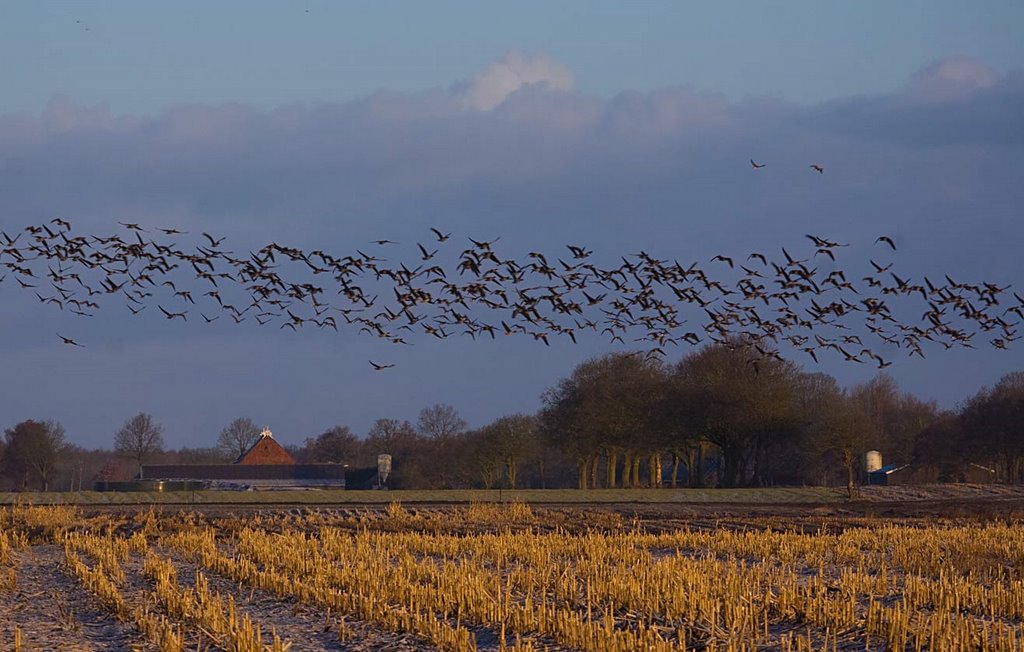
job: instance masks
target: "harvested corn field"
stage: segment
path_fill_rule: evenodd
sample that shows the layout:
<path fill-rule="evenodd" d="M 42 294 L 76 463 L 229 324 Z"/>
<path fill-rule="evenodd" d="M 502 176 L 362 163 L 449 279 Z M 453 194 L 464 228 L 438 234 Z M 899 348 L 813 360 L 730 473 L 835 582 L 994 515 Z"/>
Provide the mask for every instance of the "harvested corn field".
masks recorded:
<path fill-rule="evenodd" d="M 516 503 L 412 510 L 395 503 L 380 509 L 278 511 L 234 516 L 191 513 L 87 514 L 70 507 L 19 507 L 0 510 L 0 598 L 10 608 L 0 611 L 0 645 L 3 649 L 170 650 L 603 650 L 1019 650 L 1024 643 L 1024 527 L 1020 523 L 851 521 L 761 518 L 721 527 L 684 526 L 671 530 L 612 512 L 543 510 Z"/>

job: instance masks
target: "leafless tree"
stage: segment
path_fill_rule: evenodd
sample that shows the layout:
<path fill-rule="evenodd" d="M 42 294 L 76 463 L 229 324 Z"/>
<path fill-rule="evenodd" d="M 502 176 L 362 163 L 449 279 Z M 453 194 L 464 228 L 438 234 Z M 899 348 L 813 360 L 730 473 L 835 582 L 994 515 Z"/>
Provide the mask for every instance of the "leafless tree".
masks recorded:
<path fill-rule="evenodd" d="M 446 463 L 454 459 L 459 445 L 459 438 L 465 434 L 467 424 L 458 414 L 453 406 L 445 404 L 436 404 L 421 410 L 418 419 L 417 428 L 421 436 L 430 441 L 425 449 L 431 451 L 435 457 L 435 463 L 428 469 L 428 475 L 434 478 L 433 483 L 440 488 L 451 488 L 460 470 L 457 466 Z"/>
<path fill-rule="evenodd" d="M 393 456 L 393 468 L 388 482 L 392 488 L 423 488 L 433 486 L 432 482 L 436 474 L 431 473 L 437 466 L 437 455 L 429 454 L 434 450 L 433 443 L 419 436 L 412 423 L 391 418 L 381 418 L 376 421 L 370 429 L 362 446 L 363 456 L 361 463 L 365 465 L 375 465 L 377 454 L 385 453 Z"/>
<path fill-rule="evenodd" d="M 453 406 L 445 404 L 437 404 L 422 410 L 419 415 L 417 426 L 421 435 L 436 440 L 444 440 L 452 438 L 465 431 L 467 424 L 458 414 Z"/>
<path fill-rule="evenodd" d="M 250 418 L 244 417 L 235 419 L 221 431 L 218 437 L 218 449 L 223 453 L 224 457 L 233 460 L 237 459 L 247 452 L 260 436 L 261 429 Z"/>
<path fill-rule="evenodd" d="M 309 438 L 304 442 L 303 450 L 306 461 L 316 463 L 351 463 L 356 459 L 360 446 L 360 441 L 351 431 L 348 426 L 336 426 L 313 438 Z"/>
<path fill-rule="evenodd" d="M 503 417 L 483 428 L 485 449 L 478 451 L 478 455 L 488 459 L 495 456 L 499 463 L 499 477 L 503 466 L 509 488 L 516 489 L 518 470 L 523 461 L 535 453 L 539 446 L 537 431 L 537 422 L 536 417 L 520 414 Z"/>
<path fill-rule="evenodd" d="M 801 420 L 798 400 L 800 371 L 793 363 L 770 357 L 753 360 L 751 350 L 738 341 L 706 347 L 683 358 L 673 369 L 676 389 L 685 397 L 693 430 L 720 450 L 723 468 L 718 483 L 726 487 L 734 487 L 758 480 L 762 470 L 760 465 L 768 448 L 781 445 L 795 433 Z"/>
<path fill-rule="evenodd" d="M 991 389 L 985 388 L 967 401 L 961 412 L 962 426 L 969 444 L 963 447 L 966 454 L 975 459 L 1000 467 L 1000 477 L 1011 483 L 1024 482 L 1024 372 L 1013 372 L 1005 376 Z"/>
<path fill-rule="evenodd" d="M 4 461 L 4 470 L 7 475 L 19 477 L 22 489 L 28 489 L 30 477 L 35 476 L 39 480 L 42 491 L 48 491 L 51 478 L 58 465 L 61 454 L 65 446 L 65 432 L 62 425 L 54 421 L 41 421 L 26 420 L 6 431 L 6 441 Z"/>
<path fill-rule="evenodd" d="M 653 451 L 646 433 L 652 429 L 657 402 L 657 388 L 661 383 L 662 371 L 658 363 L 638 355 L 615 353 L 591 359 L 577 366 L 570 376 L 545 392 L 542 398 L 545 406 L 540 416 L 540 430 L 549 443 L 577 460 L 579 489 L 596 488 L 598 484 L 598 466 L 601 453 L 606 456 L 606 485 L 610 488 L 617 486 L 617 472 L 619 456 L 625 458 L 623 486 L 638 484 L 641 454 Z"/>
<path fill-rule="evenodd" d="M 119 431 L 115 435 L 115 452 L 119 455 L 134 460 L 138 466 L 140 471 L 145 460 L 154 453 L 160 452 L 163 448 L 163 427 L 155 422 L 152 416 L 146 413 L 140 413 L 126 421 Z"/>

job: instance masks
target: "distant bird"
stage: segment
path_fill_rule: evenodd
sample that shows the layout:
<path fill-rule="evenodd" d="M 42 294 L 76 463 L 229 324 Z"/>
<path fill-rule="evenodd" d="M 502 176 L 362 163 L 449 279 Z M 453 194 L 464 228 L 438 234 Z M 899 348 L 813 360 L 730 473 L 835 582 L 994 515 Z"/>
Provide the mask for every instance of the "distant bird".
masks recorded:
<path fill-rule="evenodd" d="M 172 320 L 177 317 L 187 320 L 187 311 L 183 312 L 170 312 L 163 308 L 162 306 L 158 305 L 159 310 L 163 313 L 168 320 Z"/>
<path fill-rule="evenodd" d="M 58 333 L 57 332 L 57 336 L 62 340 L 64 344 L 74 346 L 80 347 L 84 348 L 84 345 L 82 345 L 69 338 L 63 336 Z"/>
<path fill-rule="evenodd" d="M 809 261 L 822 254 L 835 262 L 837 248 L 848 246 L 822 236 L 807 234 L 814 256 L 782 247 L 781 261 L 755 251 L 746 260 L 759 262 L 753 270 L 736 264 L 745 274 L 732 289 L 697 266 L 659 260 L 644 252 L 621 257 L 622 264 L 605 269 L 583 262 L 593 252 L 580 245 L 566 245 L 575 260 L 551 266 L 543 253 L 531 251 L 524 260 L 499 258 L 491 248 L 498 239 L 471 242 L 452 271 L 473 273 L 468 282 L 451 282 L 444 265 L 408 267 L 357 251 L 341 258 L 319 250 L 308 252 L 273 242 L 241 259 L 218 248 L 224 240 L 205 233 L 192 253 L 144 236 L 140 225 L 121 221 L 132 237 L 72 236 L 69 221 L 28 226 L 13 238 L 0 229 L 0 281 L 12 274 L 23 289 L 46 285 L 58 292 L 40 291 L 38 300 L 87 317 L 101 306 L 90 297 L 120 294 L 133 314 L 141 313 L 153 293 L 143 290 L 168 287 L 175 297 L 194 305 L 207 324 L 219 318 L 203 305 L 208 297 L 237 324 L 252 308 L 256 322 L 295 330 L 307 323 L 338 330 L 334 317 L 322 316 L 335 309 L 353 329 L 402 345 L 406 341 L 397 332 L 421 330 L 443 340 L 456 329 L 476 340 L 480 334 L 528 336 L 547 345 L 554 336 L 577 337 L 566 321 L 624 344 L 624 337 L 651 342 L 649 355 L 663 355 L 670 345 L 709 341 L 756 351 L 752 366 L 778 356 L 773 344 L 784 338 L 817 361 L 820 352 L 831 349 L 850 362 L 877 361 L 881 368 L 889 365 L 867 348 L 853 356 L 839 344 L 862 344 L 859 334 L 825 337 L 817 331 L 849 330 L 858 313 L 865 315 L 865 327 L 885 343 L 924 356 L 923 342 L 970 348 L 973 334 L 955 322 L 973 323 L 986 331 L 1001 331 L 987 338 L 995 348 L 1007 348 L 1020 336 L 1004 318 L 1010 311 L 1024 319 L 1024 297 L 1013 295 L 1017 305 L 999 305 L 1010 288 L 991 283 L 960 283 L 945 275 L 946 285 L 935 285 L 926 277 L 922 286 L 890 273 L 892 282 L 866 275 L 866 283 L 891 299 L 860 292 L 838 268 L 822 274 Z M 918 324 L 898 322 L 887 302 L 917 294 L 930 305 Z M 686 306 L 700 307 L 710 319 L 695 332 L 681 332 Z M 232 282 L 249 297 L 237 308 L 221 298 Z M 189 311 L 173 312 L 150 300 L 167 319 L 189 320 Z M 325 288 L 304 277 L 308 270 L 334 278 Z M 217 290 L 187 286 L 193 278 L 211 281 Z M 416 243 L 425 261 L 439 252 Z M 391 287 L 385 296 L 359 280 Z M 174 228 L 152 229 L 166 237 L 185 233 Z M 734 259 L 721 253 L 710 260 L 734 266 Z M 438 243 L 453 236 L 431 226 Z M 875 241 L 896 249 L 893 238 L 882 235 Z M 877 275 L 892 267 L 868 261 Z M 369 361 L 377 372 L 396 366 Z M 289 263 L 301 270 L 303 277 L 292 276 Z M 341 304 L 328 300 L 336 291 Z M 18 246 L 23 233 L 30 242 Z M 381 298 L 393 294 L 395 303 Z M 754 169 L 765 166 L 751 160 Z"/>
<path fill-rule="evenodd" d="M 470 242 L 478 248 L 483 249 L 490 249 L 491 245 L 500 240 L 500 236 L 488 241 L 477 241 L 472 238 L 468 238 Z"/>
<path fill-rule="evenodd" d="M 823 174 L 824 170 L 825 169 L 821 166 L 817 164 L 811 164 L 809 167 L 820 174 Z"/>
<path fill-rule="evenodd" d="M 220 245 L 220 244 L 225 238 L 216 239 L 212 236 L 205 232 L 201 234 L 206 237 L 210 242 L 212 247 L 216 247 Z"/>
<path fill-rule="evenodd" d="M 750 163 L 754 169 L 758 169 L 762 168 L 766 166 L 766 164 L 760 164 L 756 163 L 753 159 L 750 159 Z"/>
<path fill-rule="evenodd" d="M 574 257 L 574 258 L 581 259 L 589 257 L 592 253 L 592 251 L 588 251 L 583 247 L 571 245 L 566 245 L 570 250 Z"/>
<path fill-rule="evenodd" d="M 422 244 L 417 243 L 417 245 L 420 250 L 422 254 L 422 260 L 427 261 L 431 259 L 435 255 L 439 252 L 436 249 L 431 252 L 426 249 Z"/>
<path fill-rule="evenodd" d="M 398 243 L 390 240 L 384 239 L 382 240 L 377 240 L 371 241 L 372 243 L 383 246 L 385 245 L 394 244 L 398 244 Z"/>
<path fill-rule="evenodd" d="M 884 243 L 888 245 L 895 251 L 896 247 L 893 241 L 890 237 L 884 235 L 877 238 L 875 242 L 876 243 L 880 242 Z"/>

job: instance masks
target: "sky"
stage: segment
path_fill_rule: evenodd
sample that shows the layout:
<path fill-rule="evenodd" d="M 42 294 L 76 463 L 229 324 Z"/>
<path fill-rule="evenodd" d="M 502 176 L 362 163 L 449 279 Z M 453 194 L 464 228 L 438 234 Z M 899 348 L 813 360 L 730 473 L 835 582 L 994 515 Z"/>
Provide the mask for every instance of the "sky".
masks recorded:
<path fill-rule="evenodd" d="M 1024 134 L 1024 5 L 1018 2 L 698 3 L 329 3 L 51 2 L 0 4 L 0 168 L 0 227 L 9 233 L 62 215 L 83 232 L 119 233 L 118 220 L 217 233 L 242 252 L 276 240 L 346 255 L 380 237 L 401 242 L 393 254 L 416 261 L 415 241 L 427 241 L 431 225 L 474 238 L 498 238 L 509 255 L 584 243 L 608 261 L 635 251 L 705 263 L 714 255 L 802 247 L 808 231 L 850 243 L 848 260 L 864 262 L 878 233 L 891 234 L 899 245 L 899 268 L 912 277 L 943 274 L 1022 287 Z M 87 321 L 46 306 L 8 282 L 0 286 L 0 427 L 28 418 L 57 418 L 80 446 L 109 446 L 120 423 L 143 410 L 164 424 L 169 446 L 207 446 L 233 417 L 249 416 L 290 444 L 342 423 L 362 435 L 378 417 L 415 420 L 419 409 L 438 402 L 454 405 L 473 427 L 510 413 L 535 411 L 542 391 L 591 356 L 618 349 L 599 337 L 545 346 L 526 340 L 416 339 L 402 348 L 351 331 L 290 333 L 228 324 L 170 324 L 149 314 L 135 318 L 116 304 Z M 1008 350 L 928 351 L 926 360 L 896 356 L 889 370 L 905 389 L 948 408 L 1024 364 L 1020 345 Z M 871 378 L 875 369 L 825 360 L 819 367 L 848 386 Z M 55 333 L 74 334 L 87 348 L 62 347 Z M 396 368 L 374 373 L 367 359 L 392 361 Z M 750 157 L 768 165 L 755 173 Z"/>

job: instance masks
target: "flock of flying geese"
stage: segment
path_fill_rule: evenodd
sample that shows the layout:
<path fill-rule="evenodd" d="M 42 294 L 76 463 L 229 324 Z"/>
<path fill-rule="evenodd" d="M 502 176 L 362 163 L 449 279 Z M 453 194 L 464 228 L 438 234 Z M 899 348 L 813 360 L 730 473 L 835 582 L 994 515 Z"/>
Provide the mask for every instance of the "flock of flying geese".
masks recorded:
<path fill-rule="evenodd" d="M 780 258 L 753 251 L 742 261 L 716 254 L 707 264 L 724 274 L 721 278 L 699 265 L 659 259 L 643 251 L 619 258 L 613 265 L 595 265 L 592 251 L 581 245 L 567 245 L 563 256 L 534 251 L 516 259 L 498 253 L 496 241 L 472 240 L 456 255 L 451 234 L 432 227 L 429 243 L 417 243 L 418 261 L 389 263 L 382 255 L 399 243 L 380 239 L 343 257 L 318 249 L 308 251 L 276 243 L 239 255 L 225 247 L 225 239 L 204 233 L 187 247 L 173 241 L 186 233 L 169 227 L 151 231 L 136 223 L 120 222 L 125 231 L 105 237 L 74 234 L 70 221 L 57 218 L 11 236 L 0 230 L 0 283 L 13 281 L 43 303 L 87 318 L 115 299 L 136 317 L 148 309 L 171 321 L 203 320 L 207 325 L 221 318 L 296 331 L 303 328 L 350 329 L 403 346 L 415 335 L 439 338 L 521 336 L 549 345 L 554 337 L 575 341 L 581 333 L 599 333 L 614 343 L 645 350 L 637 355 L 664 356 L 670 346 L 711 342 L 747 349 L 754 369 L 766 358 L 781 358 L 780 347 L 804 352 L 817 362 L 822 351 L 838 355 L 847 361 L 887 367 L 892 363 L 880 354 L 902 349 L 923 357 L 925 343 L 972 348 L 978 329 L 987 333 L 990 345 L 1003 349 L 1018 337 L 1015 328 L 1024 317 L 1024 298 L 994 284 L 905 279 L 872 259 L 870 273 L 855 282 L 834 265 L 839 251 L 848 245 L 807 234 L 814 251 L 801 258 L 782 248 Z M 919 299 L 924 310 L 919 319 L 900 318 L 900 304 Z M 880 235 L 874 244 L 884 254 L 897 250 L 893 239 Z M 71 338 L 57 334 L 64 345 L 83 346 Z M 372 368 L 379 371 L 395 366 L 371 361 Z M 864 341 L 873 338 L 882 344 L 877 352 Z"/>

